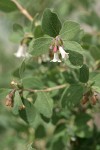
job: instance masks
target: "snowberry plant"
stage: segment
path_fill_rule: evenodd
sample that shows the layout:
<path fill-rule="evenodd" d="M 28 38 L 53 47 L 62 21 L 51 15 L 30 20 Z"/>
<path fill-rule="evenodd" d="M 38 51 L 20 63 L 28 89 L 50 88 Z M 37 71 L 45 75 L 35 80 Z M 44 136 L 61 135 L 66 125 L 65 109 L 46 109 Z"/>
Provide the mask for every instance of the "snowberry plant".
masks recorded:
<path fill-rule="evenodd" d="M 85 33 L 78 23 L 70 20 L 66 20 L 63 24 L 59 19 L 56 13 L 47 8 L 44 11 L 41 22 L 39 25 L 34 24 L 34 27 L 30 29 L 30 32 L 23 35 L 22 39 L 19 46 L 18 51 L 13 54 L 18 58 L 22 60 L 21 66 L 14 71 L 13 75 L 13 79 L 10 84 L 11 84 L 9 89 L 1 89 L 1 94 L 5 96 L 6 101 L 6 105 L 12 107 L 12 111 L 15 115 L 19 115 L 29 126 L 33 127 L 36 131 L 35 136 L 39 138 L 37 132 L 39 131 L 41 136 L 46 137 L 44 149 L 58 149 L 62 150 L 70 146 L 68 141 L 70 141 L 77 144 L 77 137 L 90 137 L 93 133 L 93 128 L 86 123 L 92 118 L 86 112 L 86 108 L 97 104 L 99 99 L 100 85 L 100 76 L 99 72 L 96 72 L 96 69 L 92 70 L 92 68 L 89 69 L 90 62 L 86 61 L 90 59 L 89 57 L 84 49 L 84 47 L 82 39 Z M 38 143 L 37 145 L 34 138 L 33 144 L 30 146 L 30 150 L 33 146 L 33 148 L 38 147 Z M 22 30 L 22 27 L 16 23 L 16 29 Z M 51 132 L 46 132 L 47 128 L 51 128 Z M 56 148 L 59 143 L 61 147 Z M 70 120 L 70 122 L 67 121 Z"/>

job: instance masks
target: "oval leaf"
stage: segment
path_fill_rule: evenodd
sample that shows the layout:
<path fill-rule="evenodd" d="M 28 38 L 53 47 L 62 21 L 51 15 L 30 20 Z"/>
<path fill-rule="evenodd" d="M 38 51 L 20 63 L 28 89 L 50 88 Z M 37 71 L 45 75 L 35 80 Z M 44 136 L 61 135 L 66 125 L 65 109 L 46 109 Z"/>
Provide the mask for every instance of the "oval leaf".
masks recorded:
<path fill-rule="evenodd" d="M 80 103 L 81 98 L 82 100 L 83 94 L 83 87 L 80 85 L 74 84 L 76 85 L 71 85 L 70 87 L 65 89 L 63 94 L 62 95 L 61 99 L 62 103 L 62 107 L 66 108 L 65 107 L 67 106 L 70 107 L 75 106 Z"/>
<path fill-rule="evenodd" d="M 11 12 L 15 10 L 17 10 L 17 6 L 10 0 L 0 0 L 0 10 L 6 12 Z"/>
<path fill-rule="evenodd" d="M 71 40 L 75 38 L 75 35 L 76 37 L 79 32 L 80 30 L 80 25 L 78 23 L 71 21 L 66 21 L 63 25 L 61 30 L 60 33 L 60 37 L 64 40 Z"/>
<path fill-rule="evenodd" d="M 39 112 L 45 116 L 45 117 L 50 118 L 52 114 L 53 105 L 53 101 L 48 94 L 42 92 L 38 92 L 37 94 L 37 98 L 34 104 L 34 105 Z"/>
<path fill-rule="evenodd" d="M 70 61 L 72 65 L 77 66 L 82 66 L 83 64 L 83 55 L 80 54 L 80 53 L 73 51 L 67 50 L 67 51 L 69 54 L 69 61 Z"/>
<path fill-rule="evenodd" d="M 19 114 L 19 110 L 20 108 L 23 104 L 20 96 L 18 91 L 16 91 L 14 99 L 14 107 L 13 105 L 12 111 L 15 115 Z"/>
<path fill-rule="evenodd" d="M 35 107 L 34 108 L 33 104 L 26 99 L 23 99 L 23 102 L 25 106 L 25 109 L 19 110 L 19 114 L 22 119 L 26 122 L 31 125 L 34 124 L 34 123 L 37 118 L 38 114 Z"/>
<path fill-rule="evenodd" d="M 79 80 L 84 83 L 88 82 L 89 78 L 89 70 L 88 66 L 84 64 L 80 69 L 80 73 Z"/>
<path fill-rule="evenodd" d="M 43 83 L 38 79 L 40 78 L 34 77 L 27 77 L 22 79 L 22 83 L 25 88 L 38 88 L 39 89 L 44 87 Z"/>
<path fill-rule="evenodd" d="M 49 48 L 52 40 L 52 38 L 44 37 L 42 38 L 37 38 L 37 39 L 32 41 L 30 45 L 30 48 L 29 48 L 31 52 L 30 53 L 34 56 L 38 56 L 45 53 L 49 52 Z"/>
<path fill-rule="evenodd" d="M 61 24 L 60 20 L 59 20 L 57 15 L 54 13 L 50 11 L 52 10 L 48 9 L 45 9 L 44 14 L 43 12 L 42 24 L 42 28 L 45 34 L 46 34 L 52 37 L 57 37 L 55 36 L 59 35 L 59 33 L 61 29 Z"/>
<path fill-rule="evenodd" d="M 65 49 L 77 52 L 81 54 L 83 54 L 83 49 L 80 44 L 74 41 L 63 41 Z"/>

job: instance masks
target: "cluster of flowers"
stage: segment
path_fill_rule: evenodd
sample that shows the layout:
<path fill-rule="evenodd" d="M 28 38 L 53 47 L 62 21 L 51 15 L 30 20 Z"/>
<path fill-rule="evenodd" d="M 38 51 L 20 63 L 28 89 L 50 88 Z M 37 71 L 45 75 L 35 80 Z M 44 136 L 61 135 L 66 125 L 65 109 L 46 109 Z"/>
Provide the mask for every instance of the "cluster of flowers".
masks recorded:
<path fill-rule="evenodd" d="M 82 105 L 87 104 L 89 102 L 93 105 L 95 105 L 99 99 L 100 95 L 99 93 L 95 92 L 88 91 L 88 92 L 83 95 L 82 102 L 81 100 Z"/>
<path fill-rule="evenodd" d="M 57 36 L 53 41 L 50 47 L 50 48 L 53 52 L 54 56 L 52 61 L 51 59 L 51 62 L 61 62 L 60 58 L 59 57 L 59 52 L 61 55 L 62 59 L 66 59 L 69 58 L 69 53 L 66 53 L 63 47 L 65 47 L 63 45 L 63 41 L 61 40 L 59 36 Z"/>
<path fill-rule="evenodd" d="M 61 62 L 59 55 L 60 56 L 61 54 L 62 59 L 66 59 L 69 58 L 69 53 L 65 52 L 63 44 L 63 42 L 59 36 L 57 36 L 57 37 L 53 39 L 52 44 L 51 42 L 50 50 L 52 50 L 53 54 L 53 60 L 52 58 L 51 62 Z M 26 43 L 25 44 L 24 40 L 22 40 L 18 49 L 18 50 L 14 55 L 19 58 L 22 57 L 30 57 L 31 56 L 27 51 L 28 47 Z"/>

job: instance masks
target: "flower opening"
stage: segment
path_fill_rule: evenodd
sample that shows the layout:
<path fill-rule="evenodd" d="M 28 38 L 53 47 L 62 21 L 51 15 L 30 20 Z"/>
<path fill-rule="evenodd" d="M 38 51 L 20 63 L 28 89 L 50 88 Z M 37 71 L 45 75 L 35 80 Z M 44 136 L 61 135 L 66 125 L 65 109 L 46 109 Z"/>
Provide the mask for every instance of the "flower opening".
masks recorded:
<path fill-rule="evenodd" d="M 64 47 L 59 46 L 59 51 L 62 57 L 62 59 L 66 59 L 69 58 L 69 53 L 66 53 L 64 49 L 62 48 Z"/>
<path fill-rule="evenodd" d="M 22 57 L 30 57 L 31 55 L 25 51 L 27 51 L 27 45 L 25 44 L 23 44 L 19 46 L 18 50 L 14 55 L 19 58 Z"/>
<path fill-rule="evenodd" d="M 60 61 L 58 53 L 54 53 L 54 57 L 52 61 L 51 59 L 51 62 L 61 62 L 61 59 Z"/>

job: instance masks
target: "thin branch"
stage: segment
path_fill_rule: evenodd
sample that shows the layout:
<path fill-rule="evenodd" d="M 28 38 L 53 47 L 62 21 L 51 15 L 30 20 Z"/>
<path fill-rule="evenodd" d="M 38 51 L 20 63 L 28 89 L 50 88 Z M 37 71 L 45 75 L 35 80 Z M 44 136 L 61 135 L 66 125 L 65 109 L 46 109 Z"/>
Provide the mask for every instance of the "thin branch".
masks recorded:
<path fill-rule="evenodd" d="M 95 35 L 96 36 L 100 36 L 100 32 L 96 31 L 98 32 L 95 31 L 90 33 L 90 34 L 94 36 Z"/>
<path fill-rule="evenodd" d="M 49 92 L 55 90 L 61 89 L 66 87 L 67 85 L 68 84 L 64 84 L 60 85 L 53 87 L 39 90 L 33 89 L 35 90 L 31 89 L 23 89 L 23 91 L 27 91 L 35 93 L 38 92 Z"/>
<path fill-rule="evenodd" d="M 15 4 L 23 15 L 28 19 L 31 21 L 33 21 L 33 18 L 26 9 L 21 6 L 17 0 L 11 0 L 14 4 L 15 2 Z"/>

